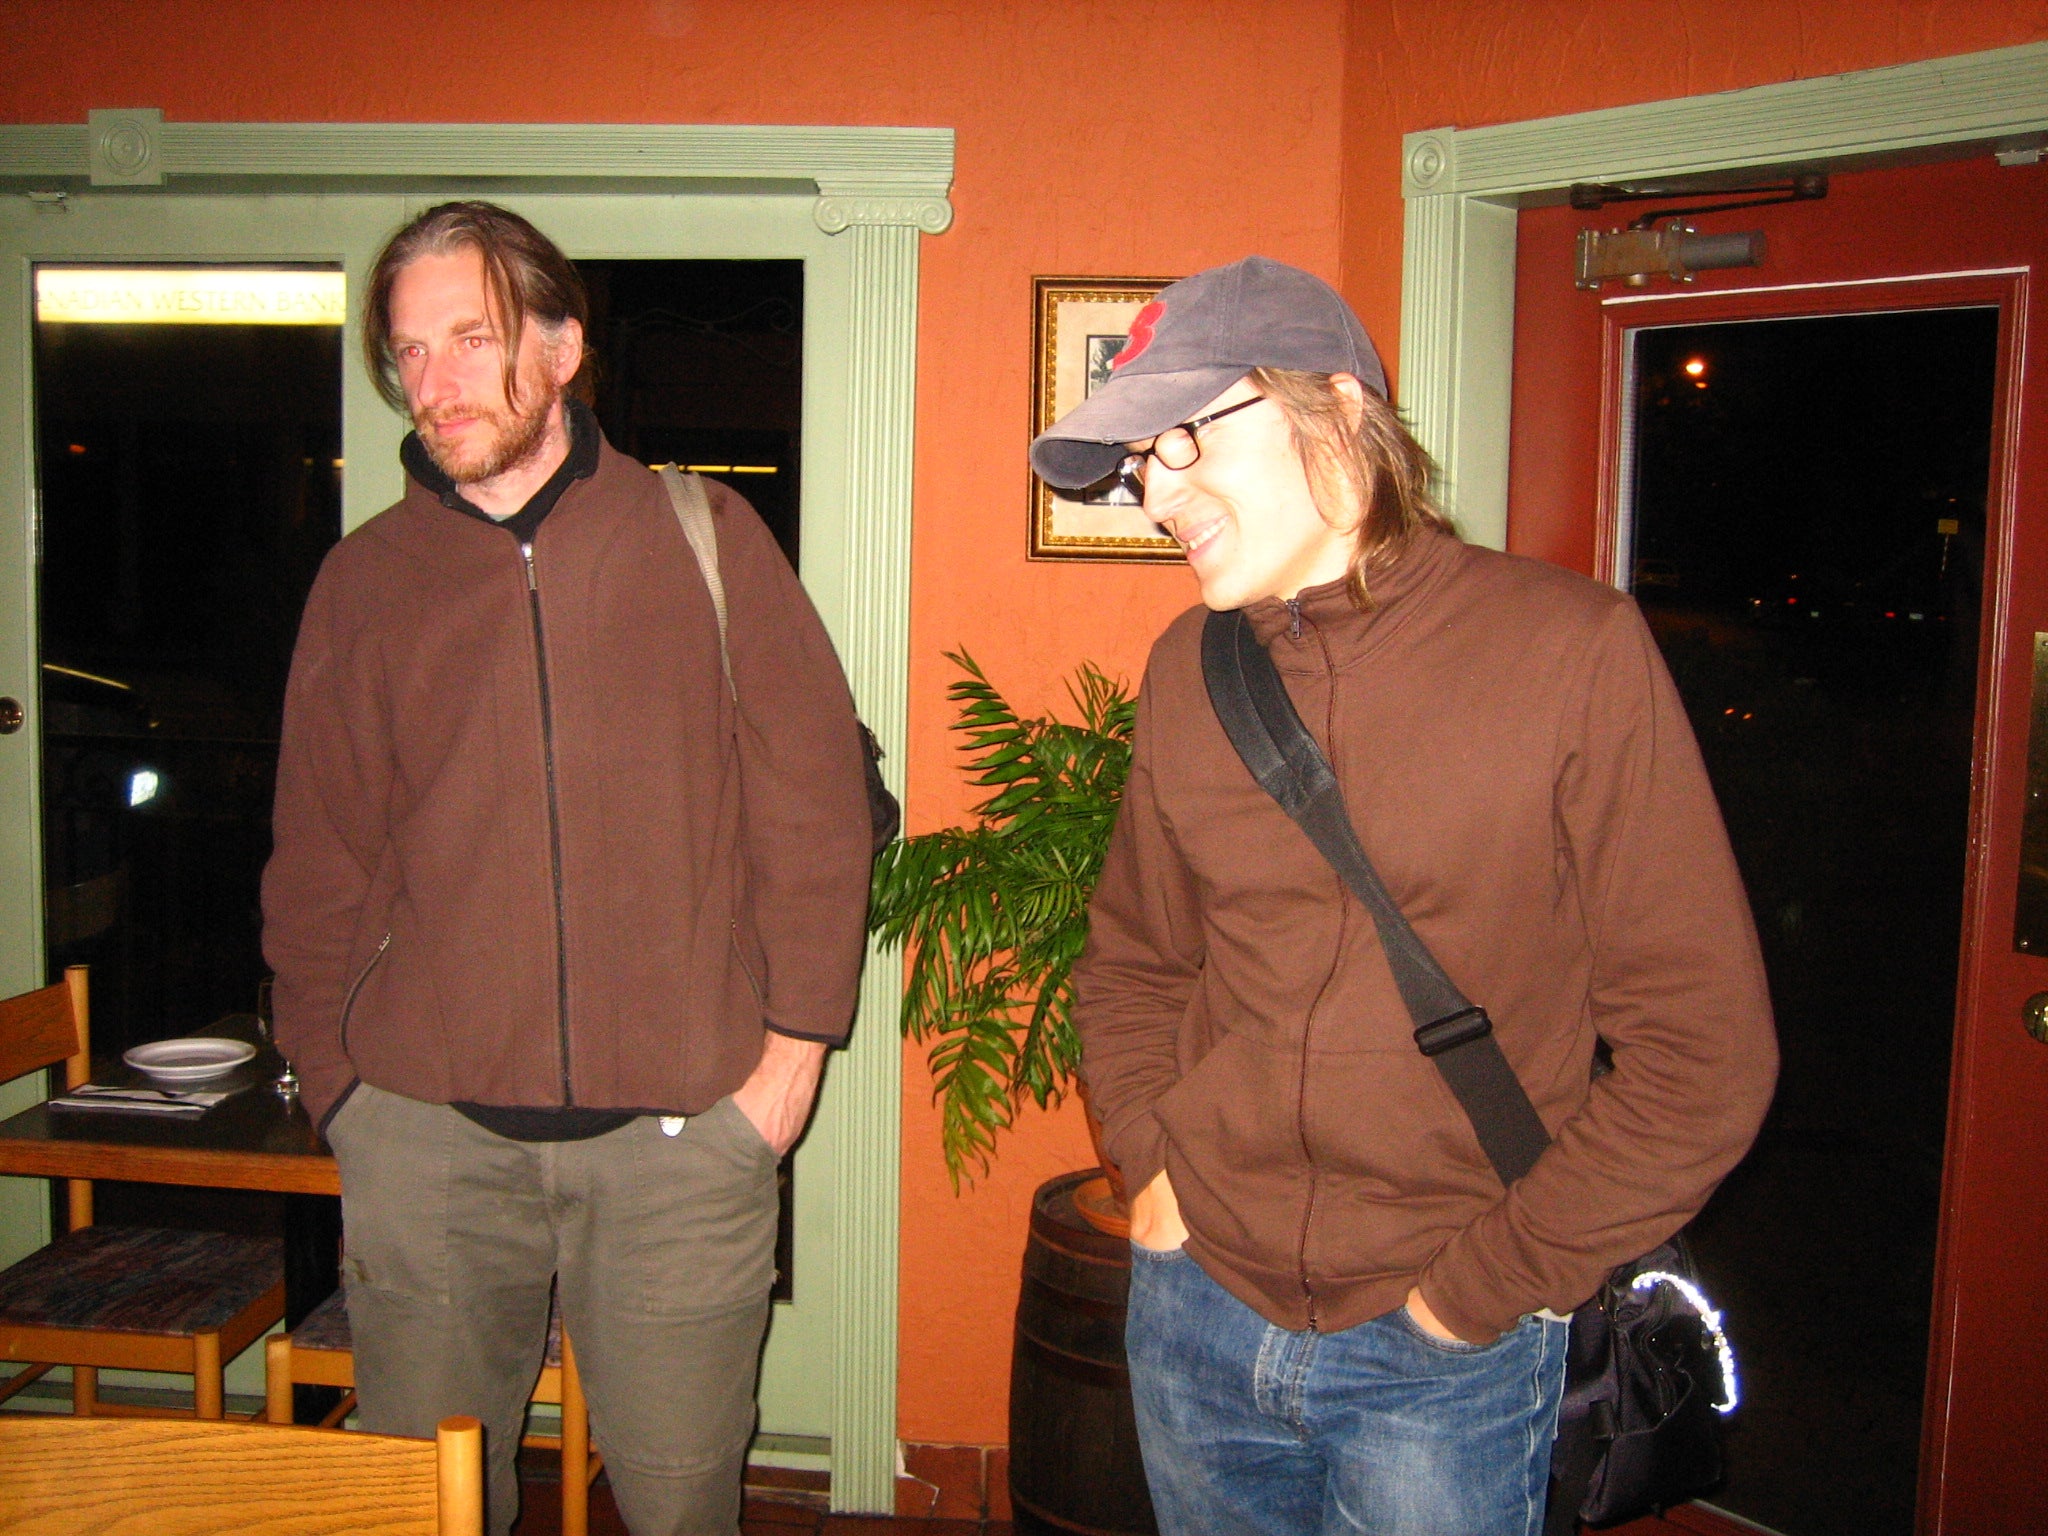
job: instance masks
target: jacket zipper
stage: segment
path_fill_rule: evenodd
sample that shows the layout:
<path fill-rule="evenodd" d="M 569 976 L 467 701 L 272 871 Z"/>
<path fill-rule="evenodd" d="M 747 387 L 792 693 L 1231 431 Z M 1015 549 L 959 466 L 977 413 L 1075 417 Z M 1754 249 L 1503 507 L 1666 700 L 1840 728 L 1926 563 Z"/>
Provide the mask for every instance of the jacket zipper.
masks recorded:
<path fill-rule="evenodd" d="M 338 1034 L 344 1054 L 346 1054 L 348 1025 L 356 996 L 389 947 L 392 935 L 388 930 L 369 958 L 362 966 L 346 992 L 339 1018 Z"/>
<path fill-rule="evenodd" d="M 1298 1246 L 1298 1274 L 1306 1304 L 1309 1331 L 1320 1331 L 1317 1298 L 1309 1279 L 1307 1253 L 1318 1193 L 1317 1173 L 1309 1145 L 1306 1106 L 1308 1091 L 1310 1048 L 1316 1016 L 1322 1000 L 1341 967 L 1348 913 L 1341 878 L 1337 887 L 1339 925 L 1332 964 L 1316 994 L 1305 1021 L 1297 1089 L 1297 1125 L 1304 1161 L 1309 1171 L 1309 1189 L 1302 1218 Z M 1329 679 L 1328 702 L 1326 706 L 1325 740 L 1334 743 L 1336 694 L 1334 670 L 1320 630 L 1316 636 Z M 1294 638 L 1301 637 L 1301 617 L 1298 601 L 1288 600 Z"/>
<path fill-rule="evenodd" d="M 543 742 L 550 849 L 553 904 L 557 944 L 558 1045 L 563 1106 L 575 1105 L 571 1078 L 568 1010 L 568 982 L 561 837 L 550 683 L 546 655 L 543 623 L 532 542 L 521 542 L 535 647 Z"/>

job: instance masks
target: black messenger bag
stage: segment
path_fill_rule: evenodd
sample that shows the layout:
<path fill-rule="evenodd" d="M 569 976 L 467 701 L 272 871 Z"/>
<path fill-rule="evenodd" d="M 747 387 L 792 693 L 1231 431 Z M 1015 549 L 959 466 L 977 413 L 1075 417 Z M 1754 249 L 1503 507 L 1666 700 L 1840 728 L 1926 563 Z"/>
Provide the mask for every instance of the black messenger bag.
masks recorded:
<path fill-rule="evenodd" d="M 1716 1313 L 1699 1290 L 1680 1239 L 1674 1239 L 1636 1261 L 1619 1266 L 1571 1319 L 1564 1392 L 1552 1460 L 1547 1536 L 1567 1536 L 1580 1520 L 1603 1525 L 1652 1513 L 1708 1491 L 1722 1479 L 1722 1418 L 1737 1400 L 1735 1361 Z M 1435 1065 L 1468 1117 L 1504 1187 L 1530 1171 L 1550 1137 L 1494 1037 L 1488 1015 L 1460 992 L 1400 912 L 1359 843 L 1329 761 L 1300 720 L 1266 651 L 1241 612 L 1211 612 L 1202 639 L 1203 672 L 1209 696 L 1226 733 L 1255 779 L 1301 827 L 1371 915 L 1411 1019 L 1417 1046 Z"/>

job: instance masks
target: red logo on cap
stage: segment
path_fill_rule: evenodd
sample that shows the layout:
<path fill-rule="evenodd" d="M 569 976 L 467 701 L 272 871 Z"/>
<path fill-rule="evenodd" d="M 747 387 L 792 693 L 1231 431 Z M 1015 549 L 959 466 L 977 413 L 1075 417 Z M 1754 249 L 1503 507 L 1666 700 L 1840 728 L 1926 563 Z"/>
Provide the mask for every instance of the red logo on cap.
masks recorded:
<path fill-rule="evenodd" d="M 1153 342 L 1155 326 L 1165 313 L 1165 304 L 1156 298 L 1144 306 L 1131 325 L 1127 343 L 1112 360 L 1110 366 L 1113 373 L 1140 356 Z"/>

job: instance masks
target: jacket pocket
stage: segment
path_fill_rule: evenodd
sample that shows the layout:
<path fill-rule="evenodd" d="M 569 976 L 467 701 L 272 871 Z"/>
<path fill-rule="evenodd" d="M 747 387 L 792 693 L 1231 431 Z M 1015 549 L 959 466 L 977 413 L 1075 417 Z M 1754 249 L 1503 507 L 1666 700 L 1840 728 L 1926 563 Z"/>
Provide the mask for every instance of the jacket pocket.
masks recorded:
<path fill-rule="evenodd" d="M 392 935 L 388 930 L 369 958 L 359 970 L 346 992 L 338 1021 L 338 1035 L 342 1049 L 345 1055 L 348 1049 L 348 1029 L 351 1013 L 359 992 L 386 953 L 391 943 Z"/>
<path fill-rule="evenodd" d="M 330 1132 L 344 1109 L 361 1086 L 360 1076 L 352 1076 L 347 1086 L 322 1118 L 315 1133 L 332 1148 Z"/>
<path fill-rule="evenodd" d="M 334 1150 L 344 1192 L 343 1272 L 352 1304 L 407 1311 L 406 1303 L 448 1305 L 451 1285 L 451 1217 L 456 1143 L 467 1122 L 447 1106 L 425 1104 L 360 1083 L 350 1097 L 348 1111 L 339 1124 L 343 1134 Z"/>

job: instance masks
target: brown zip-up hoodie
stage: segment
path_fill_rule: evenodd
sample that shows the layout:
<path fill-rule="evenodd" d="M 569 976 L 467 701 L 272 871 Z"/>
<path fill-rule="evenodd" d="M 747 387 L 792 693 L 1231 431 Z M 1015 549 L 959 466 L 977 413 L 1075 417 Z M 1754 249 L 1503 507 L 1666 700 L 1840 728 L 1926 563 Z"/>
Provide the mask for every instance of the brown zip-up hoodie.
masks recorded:
<path fill-rule="evenodd" d="M 1682 706 L 1633 603 L 1614 591 L 1555 568 L 1427 534 L 1375 585 L 1376 609 L 1359 613 L 1339 582 L 1248 610 L 1304 721 L 1330 757 L 1364 847 L 1414 928 L 1465 993 L 1490 1011 L 1501 1045 L 1555 1140 L 1533 1171 L 1505 1194 L 1438 1070 L 1420 1053 L 1370 919 L 1310 842 L 1242 766 L 1214 714 L 1200 671 L 1201 608 L 1181 616 L 1154 647 L 1141 696 L 1133 767 L 1075 979 L 1084 1074 L 1114 1157 L 1134 1189 L 1168 1169 L 1202 1267 L 1271 1322 L 1293 1329 L 1340 1330 L 1399 1307 L 1413 1285 L 1453 1333 L 1480 1343 L 1539 1308 L 1570 1312 L 1613 1266 L 1651 1248 L 1693 1215 L 1751 1142 L 1774 1086 L 1776 1057 L 1767 993 L 1746 901 Z M 1596 1039 L 1611 1046 L 1614 1071 L 1591 1080 Z"/>
<path fill-rule="evenodd" d="M 308 601 L 288 688 L 274 821 L 276 848 L 264 878 L 265 953 L 275 972 L 276 1038 L 299 1072 L 309 1113 L 321 1124 L 358 1079 L 425 1102 L 699 1113 L 741 1084 L 760 1058 L 763 1027 L 828 1042 L 843 1039 L 853 1014 L 871 858 L 859 741 L 848 690 L 828 637 L 781 551 L 741 497 L 712 483 L 737 707 L 721 674 L 715 614 L 705 583 L 657 476 L 604 445 L 595 474 L 568 486 L 525 551 L 505 530 L 448 507 L 421 486 L 331 550 Z"/>

